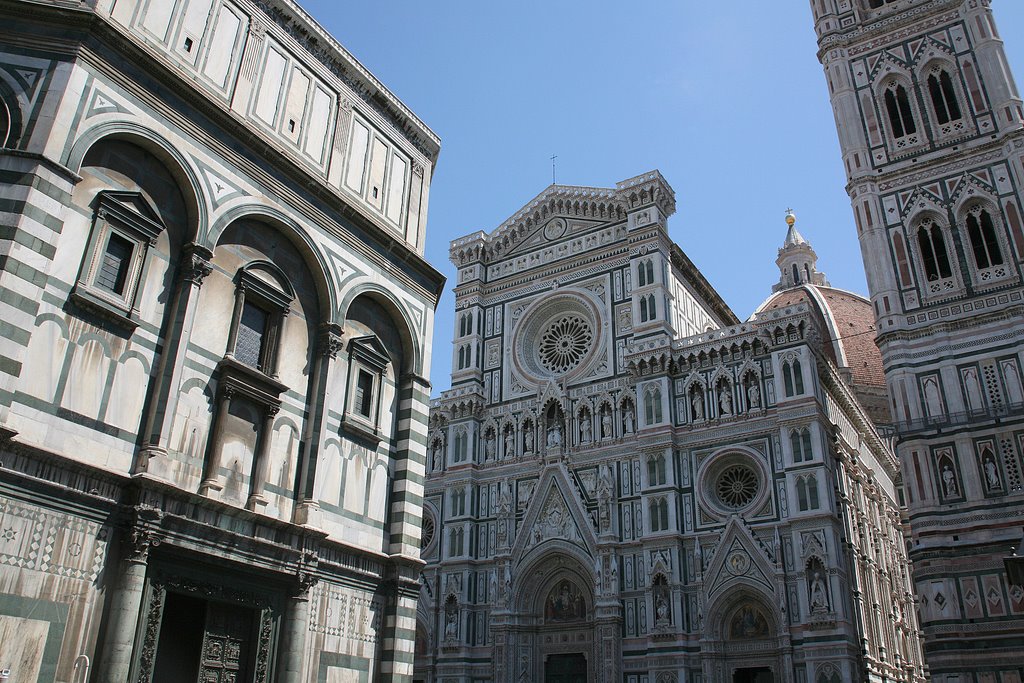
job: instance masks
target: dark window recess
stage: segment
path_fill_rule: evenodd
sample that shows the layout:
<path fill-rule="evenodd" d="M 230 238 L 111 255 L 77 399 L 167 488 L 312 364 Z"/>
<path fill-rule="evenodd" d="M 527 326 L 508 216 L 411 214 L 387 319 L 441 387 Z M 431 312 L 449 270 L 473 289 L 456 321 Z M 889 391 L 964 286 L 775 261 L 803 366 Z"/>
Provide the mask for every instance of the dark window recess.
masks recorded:
<path fill-rule="evenodd" d="M 927 279 L 932 281 L 942 278 L 950 278 L 952 274 L 941 230 L 936 225 L 930 228 L 921 227 L 918 232 L 918 240 Z"/>
<path fill-rule="evenodd" d="M 294 119 L 289 119 L 288 124 L 288 128 L 289 132 L 294 132 L 296 124 Z"/>
<path fill-rule="evenodd" d="M 372 190 L 372 195 L 374 199 L 378 198 L 379 191 L 379 187 L 374 186 Z"/>
<path fill-rule="evenodd" d="M 977 268 L 982 269 L 1002 264 L 1003 260 L 993 224 L 988 211 L 981 211 L 980 216 L 980 222 L 973 214 L 968 216 L 966 220 Z"/>
<path fill-rule="evenodd" d="M 235 356 L 238 361 L 255 368 L 262 369 L 264 346 L 269 315 L 257 306 L 247 301 L 244 304 L 238 328 Z"/>
<path fill-rule="evenodd" d="M 101 264 L 96 276 L 96 286 L 119 295 L 123 296 L 133 249 L 133 242 L 116 233 L 111 232 L 103 255 Z"/>
<path fill-rule="evenodd" d="M 183 47 L 186 52 L 191 53 L 194 43 L 191 37 L 186 37 L 184 40 Z"/>
<path fill-rule="evenodd" d="M 906 89 L 902 85 L 898 85 L 885 91 L 884 99 L 894 138 L 900 138 L 916 132 L 916 125 L 914 121 Z"/>
<path fill-rule="evenodd" d="M 937 77 L 933 74 L 928 77 L 928 83 L 929 91 L 939 124 L 945 124 L 953 120 L 961 119 L 961 114 L 950 75 L 947 71 L 942 70 Z"/>
<path fill-rule="evenodd" d="M 371 417 L 373 390 L 373 378 L 371 374 L 363 370 L 359 370 L 355 392 L 355 403 L 354 408 L 360 415 L 367 418 Z"/>

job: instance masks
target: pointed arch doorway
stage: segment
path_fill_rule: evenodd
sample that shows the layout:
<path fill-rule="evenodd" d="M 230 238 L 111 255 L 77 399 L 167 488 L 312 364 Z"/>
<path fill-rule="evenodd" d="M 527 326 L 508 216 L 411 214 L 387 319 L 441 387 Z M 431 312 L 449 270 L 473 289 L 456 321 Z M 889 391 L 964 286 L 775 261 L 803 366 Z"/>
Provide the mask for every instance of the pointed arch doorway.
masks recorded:
<path fill-rule="evenodd" d="M 709 636 L 702 644 L 702 655 L 706 664 L 706 675 L 710 675 L 712 680 L 724 683 L 780 683 L 786 679 L 785 672 L 789 670 L 790 663 L 784 653 L 788 648 L 788 639 L 780 630 L 781 616 L 773 607 L 774 603 L 758 590 L 751 590 L 748 586 L 735 586 L 723 591 L 710 609 Z"/>
<path fill-rule="evenodd" d="M 584 653 L 572 653 L 570 654 L 552 654 L 547 657 L 544 666 L 544 683 L 588 683 L 587 672 L 588 664 Z"/>

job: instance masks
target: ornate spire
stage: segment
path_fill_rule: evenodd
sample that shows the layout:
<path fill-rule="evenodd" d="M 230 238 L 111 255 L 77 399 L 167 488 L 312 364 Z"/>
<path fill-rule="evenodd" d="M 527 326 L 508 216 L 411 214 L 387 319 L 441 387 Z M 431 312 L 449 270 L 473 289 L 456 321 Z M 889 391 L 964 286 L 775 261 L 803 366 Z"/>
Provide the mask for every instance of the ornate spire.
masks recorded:
<path fill-rule="evenodd" d="M 816 266 L 817 256 L 810 244 L 800 233 L 796 227 L 796 216 L 792 209 L 787 209 L 785 219 L 788 229 L 783 245 L 779 250 L 776 262 L 780 269 L 780 281 L 772 287 L 774 292 L 805 284 L 829 286 L 824 274 L 817 271 Z"/>

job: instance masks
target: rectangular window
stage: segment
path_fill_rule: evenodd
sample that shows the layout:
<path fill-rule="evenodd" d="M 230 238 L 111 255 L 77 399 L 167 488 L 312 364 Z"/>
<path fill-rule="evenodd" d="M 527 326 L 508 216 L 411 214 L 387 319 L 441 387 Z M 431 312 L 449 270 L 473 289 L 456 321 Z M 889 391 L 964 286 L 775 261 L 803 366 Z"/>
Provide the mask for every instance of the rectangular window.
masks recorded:
<path fill-rule="evenodd" d="M 243 305 L 242 312 L 238 327 L 235 356 L 238 361 L 255 368 L 262 369 L 264 347 L 269 316 L 267 312 L 247 300 Z"/>
<path fill-rule="evenodd" d="M 370 418 L 372 410 L 373 386 L 373 379 L 372 375 L 364 370 L 359 370 L 356 386 L 354 407 L 357 413 L 366 418 Z"/>
<path fill-rule="evenodd" d="M 128 272 L 130 267 L 134 244 L 133 242 L 114 232 L 110 232 L 108 241 L 102 257 L 95 281 L 96 286 L 120 296 L 124 295 Z"/>

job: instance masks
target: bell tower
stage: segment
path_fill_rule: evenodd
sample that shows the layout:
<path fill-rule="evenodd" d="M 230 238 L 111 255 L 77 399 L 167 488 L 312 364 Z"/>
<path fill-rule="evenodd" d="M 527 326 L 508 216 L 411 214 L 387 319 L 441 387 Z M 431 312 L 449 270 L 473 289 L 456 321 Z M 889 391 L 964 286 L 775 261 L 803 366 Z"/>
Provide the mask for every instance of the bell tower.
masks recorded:
<path fill-rule="evenodd" d="M 1024 112 L 988 0 L 811 0 L 820 52 L 833 109 L 885 367 L 912 539 L 910 551 L 927 661 L 934 681 L 966 683 L 1020 679 L 1020 634 L 1024 618 L 1024 591 L 1009 582 L 1002 560 L 1020 543 L 1024 524 L 1024 378 L 1021 367 L 1024 348 L 1023 240 L 1021 190 L 1024 179 Z M 870 597 L 883 616 L 893 617 L 887 595 Z M 851 520 L 851 541 L 871 519 Z M 870 553 L 872 549 L 852 547 L 854 553 Z"/>

